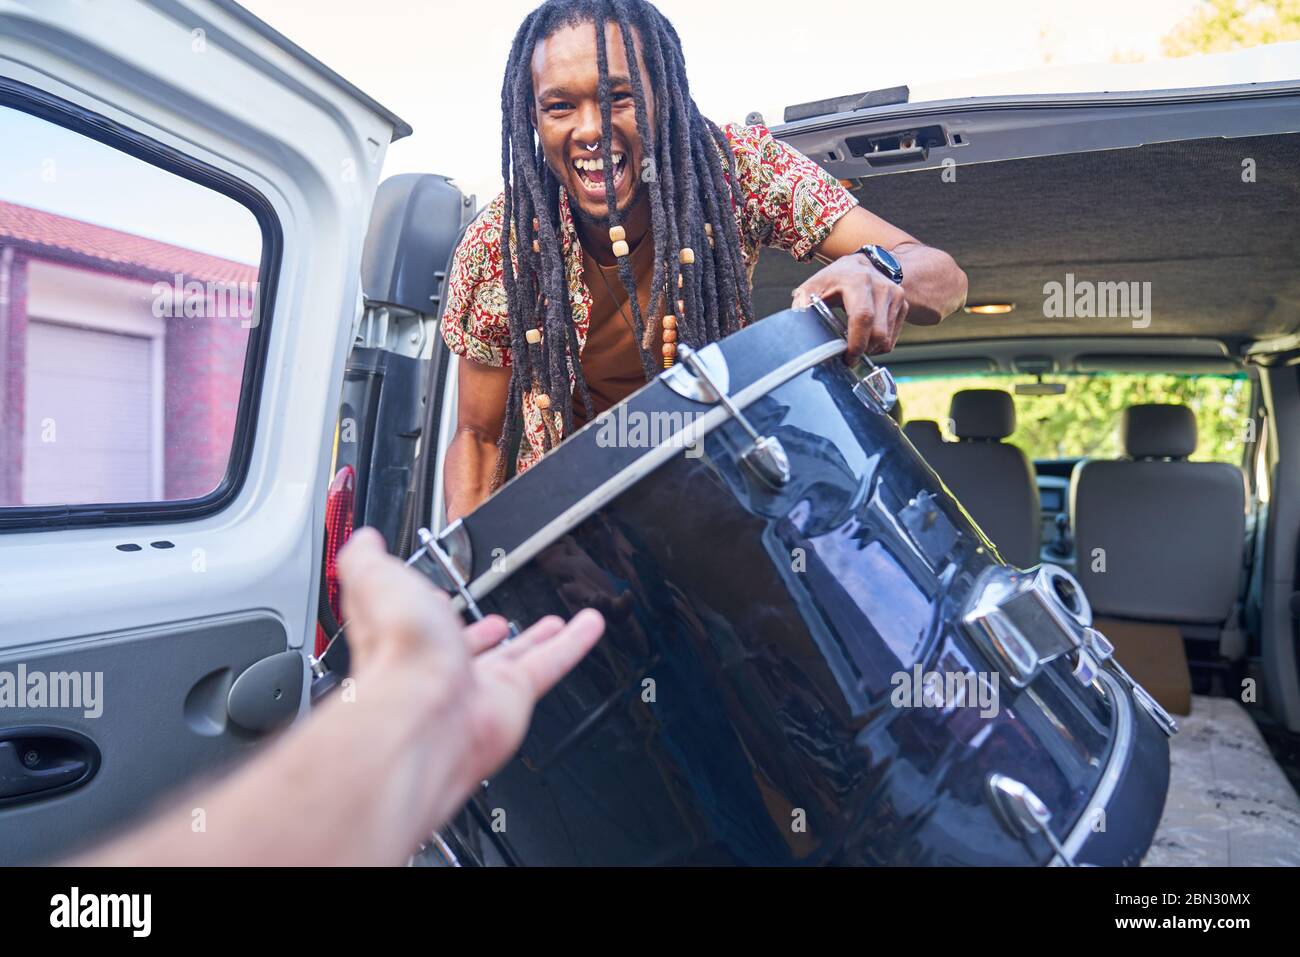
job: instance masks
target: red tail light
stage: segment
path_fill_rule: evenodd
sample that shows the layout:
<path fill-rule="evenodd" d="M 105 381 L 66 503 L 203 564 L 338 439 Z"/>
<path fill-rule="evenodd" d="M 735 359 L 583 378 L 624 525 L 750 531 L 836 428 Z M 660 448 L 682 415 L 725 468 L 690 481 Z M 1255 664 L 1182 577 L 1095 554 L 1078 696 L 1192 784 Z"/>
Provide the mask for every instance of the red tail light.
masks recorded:
<path fill-rule="evenodd" d="M 341 622 L 337 561 L 338 552 L 350 536 L 353 528 L 355 473 L 352 466 L 344 466 L 335 476 L 328 490 L 326 506 L 326 534 L 323 559 L 324 565 L 324 586 L 328 602 L 336 621 Z M 315 654 L 321 656 L 330 637 L 318 623 L 317 628 Z"/>

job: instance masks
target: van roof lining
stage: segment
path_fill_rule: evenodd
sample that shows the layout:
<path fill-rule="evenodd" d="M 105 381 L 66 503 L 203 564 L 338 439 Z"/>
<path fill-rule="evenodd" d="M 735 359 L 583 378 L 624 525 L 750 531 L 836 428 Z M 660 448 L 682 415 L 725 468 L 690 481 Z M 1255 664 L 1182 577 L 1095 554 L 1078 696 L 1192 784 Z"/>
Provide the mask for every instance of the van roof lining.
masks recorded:
<path fill-rule="evenodd" d="M 1005 316 L 955 315 L 936 327 L 907 325 L 899 344 L 1007 337 L 1116 335 L 1211 336 L 1228 340 L 1264 340 L 1296 332 L 1300 324 L 1300 166 L 1300 133 L 1230 139 L 1212 138 L 958 166 L 954 182 L 944 182 L 938 169 L 869 177 L 854 194 L 868 209 L 954 256 L 970 277 L 969 302 L 1015 302 L 1017 310 Z M 1151 283 L 1151 322 L 1146 328 L 1134 328 L 1130 318 L 1044 318 L 1045 283 L 1065 283 L 1068 272 L 1078 281 Z M 755 273 L 754 309 L 760 317 L 788 307 L 790 291 L 818 268 L 817 263 L 797 263 L 781 251 L 765 250 Z M 1243 161 L 1253 159 L 1255 182 L 1243 182 Z"/>

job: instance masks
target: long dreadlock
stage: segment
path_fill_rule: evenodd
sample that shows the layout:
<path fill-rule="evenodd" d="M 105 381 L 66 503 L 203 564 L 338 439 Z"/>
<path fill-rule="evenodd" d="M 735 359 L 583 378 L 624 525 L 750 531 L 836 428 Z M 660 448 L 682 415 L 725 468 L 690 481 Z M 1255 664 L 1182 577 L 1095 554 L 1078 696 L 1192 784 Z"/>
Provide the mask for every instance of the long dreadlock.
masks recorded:
<path fill-rule="evenodd" d="M 560 182 L 546 162 L 530 118 L 533 99 L 531 64 L 536 44 L 561 28 L 592 23 L 597 39 L 602 157 L 612 157 L 611 102 L 605 23 L 617 24 L 627 54 L 638 135 L 653 162 L 647 177 L 655 260 L 648 316 L 642 317 L 630 255 L 619 257 L 618 275 L 629 297 L 633 327 L 647 381 L 656 374 L 660 358 L 649 352 L 665 313 L 676 315 L 678 340 L 697 348 L 752 322 L 751 294 L 732 215 L 742 205 L 734 157 L 722 130 L 702 115 L 691 98 L 680 40 L 671 23 L 647 0 L 547 0 L 524 20 L 513 41 L 502 89 L 502 176 L 506 184 L 501 245 L 512 355 L 512 371 L 497 470 L 498 483 L 518 432 L 524 394 L 535 389 L 548 398 L 546 449 L 555 444 L 554 404 L 558 402 L 566 435 L 574 428 L 568 376 L 572 368 L 587 419 L 594 417 L 590 395 L 581 368 L 559 232 Z M 622 226 L 623 216 L 616 207 L 612 163 L 604 176 L 609 227 Z M 647 114 L 647 83 L 656 96 L 656 116 Z M 638 34 L 649 77 L 641 76 L 636 45 Z M 694 263 L 682 264 L 679 251 L 687 246 L 695 252 Z"/>

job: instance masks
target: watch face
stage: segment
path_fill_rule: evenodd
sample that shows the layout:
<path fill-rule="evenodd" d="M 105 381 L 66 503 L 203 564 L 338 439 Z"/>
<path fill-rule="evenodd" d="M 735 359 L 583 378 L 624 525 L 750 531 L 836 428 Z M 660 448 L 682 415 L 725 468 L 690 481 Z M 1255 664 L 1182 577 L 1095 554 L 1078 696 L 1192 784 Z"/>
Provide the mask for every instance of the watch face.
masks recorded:
<path fill-rule="evenodd" d="M 901 266 L 895 257 L 887 250 L 877 245 L 871 246 L 875 256 L 886 271 L 896 276 L 901 275 Z"/>

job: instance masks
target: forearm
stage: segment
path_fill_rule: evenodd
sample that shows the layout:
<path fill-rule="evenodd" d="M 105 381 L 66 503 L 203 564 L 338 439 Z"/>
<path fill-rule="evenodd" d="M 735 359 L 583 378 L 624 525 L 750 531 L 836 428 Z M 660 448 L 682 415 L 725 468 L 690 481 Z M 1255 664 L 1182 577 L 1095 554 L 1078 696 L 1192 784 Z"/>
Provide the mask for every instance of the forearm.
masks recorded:
<path fill-rule="evenodd" d="M 821 272 L 845 276 L 851 275 L 855 267 L 873 268 L 859 251 L 866 244 L 876 244 L 888 250 L 898 259 L 904 275 L 902 286 L 907 305 L 906 321 L 921 325 L 934 325 L 963 306 L 967 293 L 967 277 L 951 256 L 939 249 L 926 245 L 910 234 L 889 223 L 858 205 L 840 218 L 829 235 L 817 249 L 817 259 L 831 266 Z M 827 285 L 805 283 L 801 289 Z"/>
<path fill-rule="evenodd" d="M 449 522 L 471 512 L 491 494 L 493 480 L 496 473 L 499 453 L 496 441 L 474 429 L 460 428 L 448 448 L 444 467 L 445 503 Z"/>
<path fill-rule="evenodd" d="M 459 747 L 435 747 L 437 735 L 445 743 L 464 739 L 450 700 L 436 700 L 427 668 L 375 668 L 356 677 L 354 701 L 339 693 L 315 710 L 310 720 L 294 728 L 212 790 L 198 790 L 163 809 L 151 824 L 72 862 L 92 866 L 175 866 L 396 864 L 412 853 L 428 829 L 455 809 L 439 805 L 439 798 L 464 793 L 450 782 L 458 777 Z"/>
<path fill-rule="evenodd" d="M 913 241 L 901 243 L 891 250 L 901 265 L 904 278 L 902 283 L 908 304 L 907 321 L 919 325 L 934 325 L 964 305 L 968 287 L 967 276 L 950 255 L 941 250 Z"/>
<path fill-rule="evenodd" d="M 164 806 L 149 823 L 71 862 L 81 866 L 186 865 L 399 865 L 458 809 L 483 781 L 501 767 L 522 743 L 535 703 L 588 652 L 605 627 L 598 613 L 583 611 L 568 624 L 555 617 L 543 618 L 506 645 L 510 630 L 505 618 L 492 614 L 466 628 L 449 597 L 420 574 L 386 552 L 382 537 L 374 529 L 360 528 L 339 553 L 338 568 L 353 671 L 341 688 L 289 731 L 224 780 L 199 786 Z"/>

